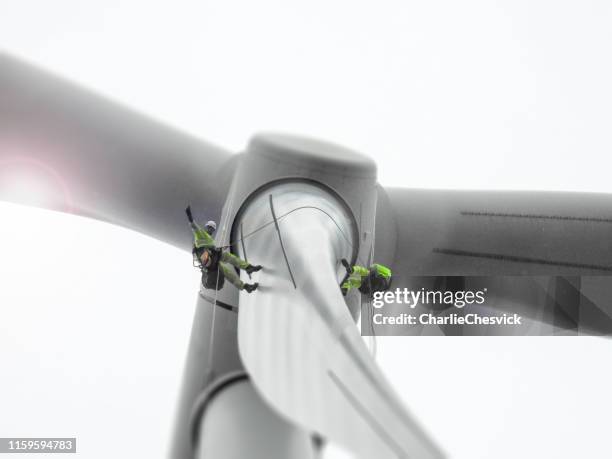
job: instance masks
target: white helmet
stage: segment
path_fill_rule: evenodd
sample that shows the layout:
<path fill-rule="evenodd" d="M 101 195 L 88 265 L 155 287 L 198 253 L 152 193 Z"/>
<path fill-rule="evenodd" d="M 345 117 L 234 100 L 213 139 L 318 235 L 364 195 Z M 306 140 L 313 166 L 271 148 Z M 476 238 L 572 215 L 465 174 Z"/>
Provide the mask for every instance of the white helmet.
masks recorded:
<path fill-rule="evenodd" d="M 213 229 L 213 231 L 216 231 L 217 227 L 215 222 L 213 221 L 209 221 L 205 224 L 205 228 L 209 227 Z"/>

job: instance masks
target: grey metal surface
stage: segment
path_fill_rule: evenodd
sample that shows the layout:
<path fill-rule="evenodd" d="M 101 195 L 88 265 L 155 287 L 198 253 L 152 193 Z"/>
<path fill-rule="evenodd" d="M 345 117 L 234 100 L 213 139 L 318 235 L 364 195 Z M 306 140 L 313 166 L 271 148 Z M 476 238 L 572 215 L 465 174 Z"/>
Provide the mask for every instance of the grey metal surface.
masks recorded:
<path fill-rule="evenodd" d="M 253 137 L 249 145 L 248 151 L 266 164 L 270 162 L 280 162 L 285 167 L 287 172 L 299 168 L 302 176 L 308 176 L 315 177 L 332 175 L 338 177 L 362 179 L 370 179 L 376 175 L 376 165 L 370 158 L 347 148 L 339 145 L 307 137 L 268 132 L 263 132 Z"/>
<path fill-rule="evenodd" d="M 183 210 L 187 202 L 210 218 L 218 218 L 232 175 L 236 156 L 187 134 L 175 130 L 5 54 L 0 54 L 0 199 L 31 204 L 92 217 L 134 229 L 184 249 L 190 249 L 190 233 L 185 224 Z M 34 199 L 30 196 L 14 193 L 9 184 L 14 177 L 31 178 L 34 186 L 46 185 L 45 196 Z"/>
<path fill-rule="evenodd" d="M 200 427 L 199 437 L 200 441 L 195 457 L 201 459 L 271 459 L 275 458 L 298 459 L 316 459 L 315 447 L 310 436 L 300 429 L 283 419 L 264 402 L 247 379 L 229 386 L 214 396 L 209 402 Z"/>
<path fill-rule="evenodd" d="M 170 457 L 174 459 L 187 459 L 192 457 L 192 440 L 191 436 L 193 419 L 193 413 L 196 401 L 203 391 L 212 384 L 220 377 L 243 369 L 238 353 L 236 334 L 237 312 L 220 306 L 214 306 L 216 296 L 206 291 L 198 297 L 181 389 L 176 411 Z M 225 288 L 224 295 L 217 295 L 217 301 L 224 304 L 237 305 L 237 298 L 226 295 L 233 292 L 229 288 Z"/>

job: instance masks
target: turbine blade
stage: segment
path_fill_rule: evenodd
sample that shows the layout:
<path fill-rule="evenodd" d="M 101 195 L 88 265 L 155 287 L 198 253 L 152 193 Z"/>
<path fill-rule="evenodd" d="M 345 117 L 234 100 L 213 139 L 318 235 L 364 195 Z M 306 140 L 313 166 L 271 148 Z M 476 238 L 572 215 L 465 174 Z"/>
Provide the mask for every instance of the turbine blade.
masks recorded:
<path fill-rule="evenodd" d="M 334 216 L 333 205 L 328 205 L 314 193 L 300 195 L 280 187 L 274 196 L 275 216 L 284 216 L 276 225 L 268 224 L 271 213 L 263 212 L 268 196 L 263 196 L 252 202 L 239 224 L 244 225 L 244 234 L 252 234 L 244 241 L 251 263 L 263 264 L 264 269 L 252 275 L 261 287 L 253 293 L 240 292 L 238 333 L 241 358 L 251 378 L 265 400 L 280 413 L 303 427 L 339 443 L 363 458 L 442 458 L 442 454 L 406 409 L 371 357 L 359 333 L 339 288 L 339 281 L 345 274 L 339 260 L 351 253 L 351 248 L 340 234 L 345 232 Z"/>
<path fill-rule="evenodd" d="M 183 248 L 189 248 L 190 238 L 183 213 L 186 203 L 191 202 L 196 210 L 207 218 L 218 218 L 233 168 L 232 155 L 218 148 L 184 133 L 177 131 L 5 54 L 0 54 L 0 199 L 84 215 L 131 228 Z"/>
<path fill-rule="evenodd" d="M 606 334 L 612 333 L 612 306 L 609 301 L 610 281 L 608 276 L 612 275 L 612 194 L 552 192 L 419 190 L 415 189 L 379 188 L 376 230 L 376 259 L 393 267 L 394 276 L 393 287 L 408 288 L 415 285 L 425 288 L 430 280 L 423 276 L 464 276 L 466 286 L 487 287 L 501 299 L 493 306 L 499 309 L 511 309 L 533 318 L 568 328 L 580 328 Z M 541 280 L 511 276 L 543 276 Z M 581 284 L 575 281 L 576 276 L 584 276 Z M 569 321 L 560 320 L 565 315 Z"/>

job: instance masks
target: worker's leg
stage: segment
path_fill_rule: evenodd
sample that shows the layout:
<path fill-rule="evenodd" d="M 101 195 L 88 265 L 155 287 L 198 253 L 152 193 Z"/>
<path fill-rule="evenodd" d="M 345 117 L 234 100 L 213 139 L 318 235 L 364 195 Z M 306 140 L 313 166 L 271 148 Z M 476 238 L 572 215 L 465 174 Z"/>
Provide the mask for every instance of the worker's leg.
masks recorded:
<path fill-rule="evenodd" d="M 362 278 L 361 274 L 355 272 L 354 271 L 342 285 L 342 288 L 348 291 L 352 288 L 358 288 L 361 286 Z"/>
<path fill-rule="evenodd" d="M 221 262 L 219 264 L 220 269 L 223 271 L 225 278 L 237 288 L 241 291 L 244 287 L 244 282 L 240 279 L 238 275 L 232 267 L 225 263 Z"/>
<path fill-rule="evenodd" d="M 227 263 L 228 263 L 240 269 L 246 269 L 249 265 L 249 263 L 245 261 L 233 254 L 229 252 L 225 251 L 223 251 L 221 257 L 221 261 Z"/>

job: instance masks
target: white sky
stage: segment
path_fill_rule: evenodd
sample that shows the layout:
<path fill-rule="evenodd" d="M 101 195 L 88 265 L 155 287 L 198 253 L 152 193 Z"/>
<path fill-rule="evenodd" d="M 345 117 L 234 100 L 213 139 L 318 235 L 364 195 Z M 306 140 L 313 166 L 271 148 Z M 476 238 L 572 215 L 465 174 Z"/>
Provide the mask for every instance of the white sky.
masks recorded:
<path fill-rule="evenodd" d="M 433 1 L 427 2 L 289 1 L 157 2 L 0 0 L 0 47 L 52 69 L 142 111 L 235 151 L 243 147 L 253 131 L 274 129 L 314 135 L 359 149 L 377 159 L 382 184 L 453 188 L 507 188 L 612 191 L 609 175 L 612 113 L 611 3 L 603 1 Z M 116 434 L 124 457 L 162 457 L 167 445 L 195 302 L 197 278 L 188 256 L 160 242 L 99 222 L 0 203 L 0 374 L 0 436 L 77 436 L 82 458 L 108 458 L 117 447 L 104 439 Z M 612 371 L 610 342 L 585 338 L 385 338 L 379 344 L 379 362 L 408 404 L 453 458 L 608 458 Z M 34 244 L 41 234 L 52 243 Z"/>
<path fill-rule="evenodd" d="M 343 143 L 368 153 L 378 159 L 382 184 L 431 187 L 611 190 L 607 168 L 601 167 L 611 149 L 612 63 L 610 59 L 612 3 L 604 1 L 375 1 L 185 1 L 55 0 L 51 3 L 31 0 L 0 0 L 0 47 L 40 63 L 130 105 L 233 150 L 241 149 L 254 131 L 270 129 L 309 134 Z"/>

